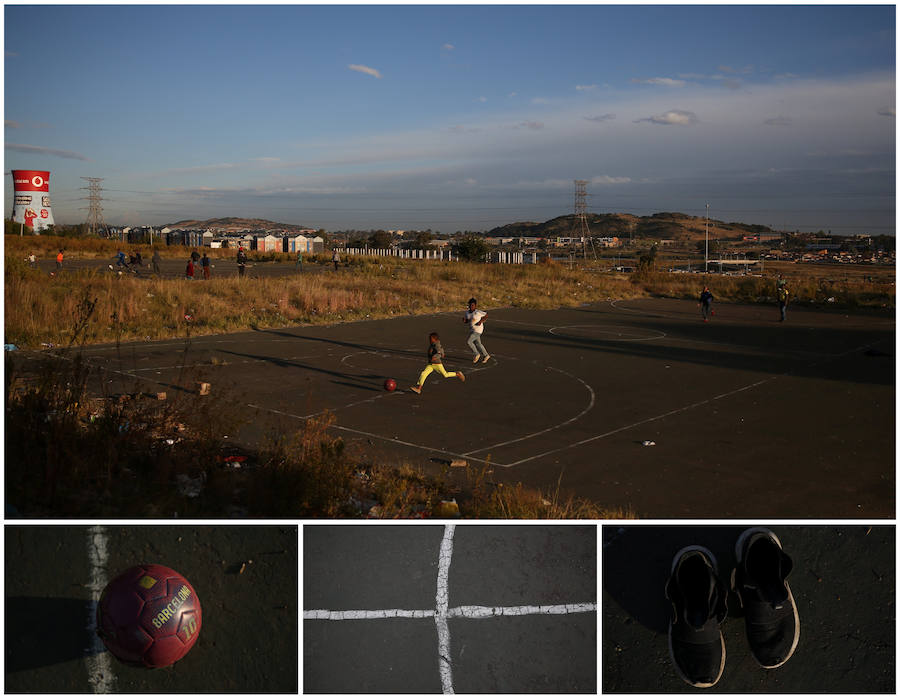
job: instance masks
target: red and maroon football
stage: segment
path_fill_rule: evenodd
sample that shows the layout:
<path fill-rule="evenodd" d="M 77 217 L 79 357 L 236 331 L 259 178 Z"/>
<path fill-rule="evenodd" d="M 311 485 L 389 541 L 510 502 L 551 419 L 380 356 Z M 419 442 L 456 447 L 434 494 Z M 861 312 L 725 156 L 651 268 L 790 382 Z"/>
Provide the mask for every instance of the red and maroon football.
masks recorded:
<path fill-rule="evenodd" d="M 171 665 L 184 657 L 198 639 L 202 621 L 202 609 L 195 590 L 183 576 L 168 567 L 155 564 L 144 564 L 127 569 L 109 582 L 102 593 L 97 608 L 97 632 L 107 648 L 116 658 L 127 664 L 149 668 L 159 668 Z"/>

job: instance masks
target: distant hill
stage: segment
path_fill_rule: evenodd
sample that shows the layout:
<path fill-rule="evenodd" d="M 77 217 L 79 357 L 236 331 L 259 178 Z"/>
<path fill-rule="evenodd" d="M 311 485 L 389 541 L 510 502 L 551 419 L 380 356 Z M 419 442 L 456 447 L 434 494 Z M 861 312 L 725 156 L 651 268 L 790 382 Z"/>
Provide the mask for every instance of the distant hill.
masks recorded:
<path fill-rule="evenodd" d="M 167 227 L 175 229 L 207 229 L 219 232 L 237 232 L 247 230 L 285 230 L 289 231 L 307 229 L 312 228 L 306 226 L 280 223 L 262 219 L 252 219 L 236 217 L 225 217 L 202 220 L 189 219 L 167 224 Z"/>
<path fill-rule="evenodd" d="M 706 232 L 706 219 L 673 212 L 663 212 L 641 217 L 628 214 L 586 214 L 590 235 L 598 237 L 616 236 L 620 238 L 632 236 L 636 239 L 672 239 L 684 242 L 704 239 Z M 509 224 L 492 229 L 486 235 L 492 237 L 511 237 L 536 236 L 541 237 L 580 236 L 580 222 L 574 214 L 557 217 L 543 223 L 531 222 L 521 222 Z M 768 227 L 734 222 L 730 223 L 709 219 L 709 235 L 718 239 L 737 238 L 751 234 L 770 231 Z"/>

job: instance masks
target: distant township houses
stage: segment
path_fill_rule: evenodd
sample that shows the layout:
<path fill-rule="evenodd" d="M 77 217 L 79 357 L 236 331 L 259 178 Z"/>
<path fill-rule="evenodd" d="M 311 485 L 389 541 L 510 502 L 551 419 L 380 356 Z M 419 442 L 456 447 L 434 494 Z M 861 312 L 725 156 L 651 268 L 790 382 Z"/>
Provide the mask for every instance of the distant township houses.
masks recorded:
<path fill-rule="evenodd" d="M 168 245 L 182 245 L 190 247 L 229 248 L 237 249 L 240 247 L 257 252 L 318 253 L 324 252 L 325 242 L 315 229 L 305 229 L 286 231 L 250 230 L 221 232 L 223 231 L 187 229 L 176 229 L 165 227 L 158 229 L 146 227 L 125 227 L 120 231 L 132 242 L 143 240 Z"/>

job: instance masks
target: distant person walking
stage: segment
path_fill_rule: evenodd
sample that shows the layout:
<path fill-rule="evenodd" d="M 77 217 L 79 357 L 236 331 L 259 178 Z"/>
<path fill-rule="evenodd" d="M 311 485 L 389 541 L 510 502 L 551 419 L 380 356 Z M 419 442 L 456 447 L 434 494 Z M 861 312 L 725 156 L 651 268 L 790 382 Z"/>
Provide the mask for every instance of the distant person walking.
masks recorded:
<path fill-rule="evenodd" d="M 56 270 L 61 272 L 63 265 L 64 254 L 63 249 L 59 249 L 59 251 L 56 257 Z"/>
<path fill-rule="evenodd" d="M 37 260 L 35 255 L 32 251 L 28 257 L 28 261 L 31 268 L 36 268 L 37 266 Z"/>
<path fill-rule="evenodd" d="M 339 254 L 337 248 L 333 248 L 332 263 L 333 261 L 335 271 L 337 271 L 341 259 Z"/>
<path fill-rule="evenodd" d="M 451 378 L 456 377 L 465 382 L 465 376 L 461 371 L 449 372 L 443 367 L 443 359 L 445 354 L 440 341 L 438 333 L 432 332 L 429 336 L 429 344 L 428 353 L 429 363 L 421 373 L 419 377 L 417 385 L 410 388 L 414 392 L 420 395 L 426 378 L 434 371 L 436 371 L 446 378 Z"/>
<path fill-rule="evenodd" d="M 186 268 L 185 277 L 188 280 L 193 280 L 194 278 L 195 270 L 194 263 L 193 259 L 189 257 Z"/>
<path fill-rule="evenodd" d="M 238 251 L 237 256 L 237 260 L 239 275 L 239 277 L 243 277 L 245 273 L 245 268 L 247 260 L 247 256 L 245 252 L 243 247 L 241 246 Z"/>
<path fill-rule="evenodd" d="M 780 322 L 784 322 L 786 319 L 786 311 L 790 295 L 786 285 L 782 282 L 777 289 L 777 293 L 780 315 Z"/>
<path fill-rule="evenodd" d="M 201 260 L 201 264 L 203 273 L 203 277 L 206 281 L 210 279 L 210 270 L 211 262 L 207 252 L 205 252 Z"/>
<path fill-rule="evenodd" d="M 468 324 L 470 328 L 470 332 L 467 343 L 474 354 L 473 364 L 478 363 L 480 358 L 482 363 L 486 363 L 491 357 L 485 348 L 481 340 L 484 328 L 483 320 L 487 317 L 488 313 L 477 309 L 477 302 L 475 298 L 471 298 L 468 302 L 468 309 L 464 315 L 463 322 Z"/>
<path fill-rule="evenodd" d="M 698 305 L 701 309 L 702 316 L 704 322 L 708 322 L 708 317 L 713 313 L 711 310 L 711 305 L 713 300 L 713 296 L 709 290 L 708 286 L 705 286 L 700 296 L 700 301 Z"/>
<path fill-rule="evenodd" d="M 190 255 L 192 262 L 196 265 L 199 260 L 200 260 L 200 256 L 198 252 L 195 250 L 193 251 L 192 251 Z"/>
<path fill-rule="evenodd" d="M 161 276 L 160 265 L 161 261 L 161 257 L 158 249 L 154 249 L 153 255 L 151 259 L 153 272 L 156 276 Z"/>
<path fill-rule="evenodd" d="M 295 269 L 298 272 L 302 272 L 303 259 L 302 255 L 302 251 L 298 251 L 296 260 Z"/>

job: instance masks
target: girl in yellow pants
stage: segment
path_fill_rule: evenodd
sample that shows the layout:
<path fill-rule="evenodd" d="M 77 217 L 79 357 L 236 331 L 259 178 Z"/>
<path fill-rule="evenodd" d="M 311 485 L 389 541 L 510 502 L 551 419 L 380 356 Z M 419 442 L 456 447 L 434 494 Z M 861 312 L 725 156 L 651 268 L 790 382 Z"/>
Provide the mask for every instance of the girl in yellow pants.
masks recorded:
<path fill-rule="evenodd" d="M 446 378 L 456 377 L 465 382 L 465 376 L 461 371 L 449 372 L 445 369 L 442 362 L 445 354 L 441 344 L 437 332 L 432 332 L 429 336 L 430 345 L 428 350 L 429 364 L 421 373 L 418 380 L 418 384 L 410 388 L 416 393 L 420 394 L 425 381 L 431 372 L 436 371 Z"/>

